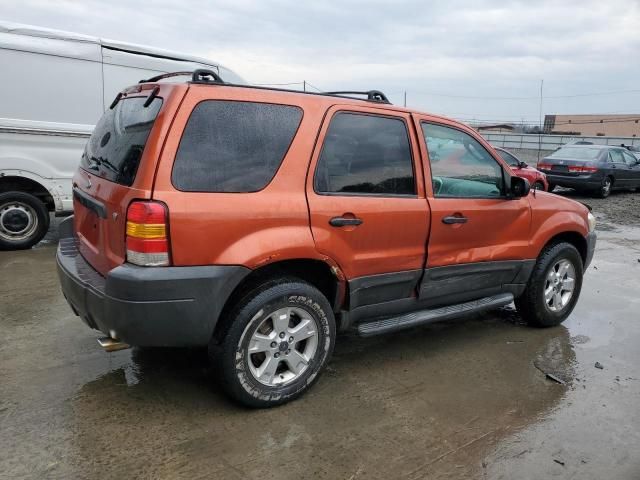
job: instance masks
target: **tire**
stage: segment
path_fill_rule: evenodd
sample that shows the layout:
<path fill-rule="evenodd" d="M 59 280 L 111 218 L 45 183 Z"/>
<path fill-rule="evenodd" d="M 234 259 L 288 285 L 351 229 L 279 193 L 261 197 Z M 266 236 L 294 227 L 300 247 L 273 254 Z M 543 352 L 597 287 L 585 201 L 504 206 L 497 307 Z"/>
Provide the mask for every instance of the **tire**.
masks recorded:
<path fill-rule="evenodd" d="M 556 185 L 552 183 L 549 183 L 548 186 L 548 190 L 546 191 L 551 192 L 553 192 L 554 188 L 555 190 Z"/>
<path fill-rule="evenodd" d="M 599 189 L 596 194 L 599 198 L 606 198 L 610 195 L 613 185 L 613 179 L 611 176 L 607 176 L 605 177 L 604 177 L 600 188 Z"/>
<path fill-rule="evenodd" d="M 314 384 L 332 355 L 336 334 L 335 319 L 329 302 L 319 290 L 304 281 L 293 278 L 286 278 L 264 284 L 251 291 L 242 298 L 223 321 L 224 329 L 220 340 L 212 339 L 209 351 L 223 388 L 228 395 L 245 406 L 256 408 L 272 407 L 286 403 L 300 396 Z M 307 335 L 307 340 L 291 341 L 296 334 L 300 339 Z M 300 327 L 304 322 L 308 322 L 306 328 Z M 251 345 L 255 353 L 248 352 Z M 275 324 L 274 319 L 285 323 Z"/>
<path fill-rule="evenodd" d="M 544 185 L 541 181 L 535 181 L 532 186 L 532 189 L 544 191 L 545 190 Z"/>
<path fill-rule="evenodd" d="M 41 200 L 31 194 L 15 191 L 0 193 L 0 250 L 17 250 L 30 248 L 39 242 L 46 234 L 49 228 L 50 221 L 48 209 Z"/>
<path fill-rule="evenodd" d="M 545 247 L 537 260 L 524 292 L 515 302 L 517 310 L 529 325 L 537 327 L 549 327 L 559 325 L 569 316 L 576 304 L 580 294 L 583 277 L 583 266 L 582 259 L 577 249 L 569 243 L 562 242 Z M 558 281 L 551 293 L 551 304 L 545 296 L 545 291 L 554 286 L 552 270 L 557 274 Z M 573 290 L 569 297 L 564 296 L 567 292 L 564 288 L 570 286 L 566 279 L 573 276 Z M 562 269 L 563 262 L 568 262 L 573 270 L 555 271 L 558 266 Z"/>

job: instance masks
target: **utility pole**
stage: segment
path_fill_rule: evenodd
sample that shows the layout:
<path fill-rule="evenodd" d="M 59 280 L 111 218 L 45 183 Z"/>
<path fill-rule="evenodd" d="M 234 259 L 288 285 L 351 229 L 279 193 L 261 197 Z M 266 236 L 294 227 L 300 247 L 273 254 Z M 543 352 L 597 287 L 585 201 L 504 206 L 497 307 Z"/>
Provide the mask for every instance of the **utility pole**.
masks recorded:
<path fill-rule="evenodd" d="M 537 159 L 537 163 L 539 163 L 541 151 L 542 129 L 542 125 L 543 125 L 542 121 L 543 99 L 543 87 L 544 81 L 542 78 L 540 85 L 540 91 L 539 114 L 539 145 Z"/>
<path fill-rule="evenodd" d="M 408 92 L 404 91 L 404 107 L 408 106 L 407 105 L 407 101 L 406 103 L 407 97 L 407 93 Z"/>

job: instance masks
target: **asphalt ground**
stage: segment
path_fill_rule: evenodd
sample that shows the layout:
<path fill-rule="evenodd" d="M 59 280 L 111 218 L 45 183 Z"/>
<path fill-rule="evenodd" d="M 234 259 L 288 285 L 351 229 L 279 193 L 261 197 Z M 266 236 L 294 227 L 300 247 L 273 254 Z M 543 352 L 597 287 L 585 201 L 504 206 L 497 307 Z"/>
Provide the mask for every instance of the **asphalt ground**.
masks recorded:
<path fill-rule="evenodd" d="M 576 198 L 592 205 L 599 222 L 599 238 L 594 261 L 587 272 L 578 306 L 564 324 L 554 329 L 528 328 L 512 308 L 366 340 L 349 335 L 339 337 L 330 367 L 311 391 L 295 402 L 270 410 L 247 410 L 229 401 L 219 390 L 202 349 L 133 349 L 107 354 L 96 345 L 98 334 L 75 317 L 62 296 L 55 271 L 56 223 L 43 243 L 28 251 L 0 253 L 0 478 L 80 478 L 361 479 L 473 478 L 502 479 L 572 478 L 577 479 L 640 479 L 640 250 L 639 193 L 615 193 L 608 199 Z"/>

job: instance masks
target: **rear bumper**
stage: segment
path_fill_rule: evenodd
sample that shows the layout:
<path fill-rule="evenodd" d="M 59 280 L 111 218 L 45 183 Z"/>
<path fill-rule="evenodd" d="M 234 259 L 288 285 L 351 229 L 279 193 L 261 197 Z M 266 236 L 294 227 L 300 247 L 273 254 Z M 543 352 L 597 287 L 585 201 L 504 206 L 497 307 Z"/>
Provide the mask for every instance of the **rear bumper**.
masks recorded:
<path fill-rule="evenodd" d="M 546 176 L 548 183 L 564 187 L 582 189 L 596 190 L 600 188 L 602 184 L 602 175 L 597 176 L 595 175 L 568 176 L 560 175 L 555 175 L 550 173 L 546 173 Z"/>
<path fill-rule="evenodd" d="M 223 306 L 234 289 L 250 270 L 241 266 L 146 267 L 124 264 L 115 268 L 103 277 L 89 265 L 78 251 L 76 238 L 72 233 L 72 217 L 63 222 L 60 227 L 61 237 L 57 252 L 57 267 L 63 293 L 72 309 L 89 326 L 111 337 L 135 346 L 185 346 L 208 345 Z"/>
<path fill-rule="evenodd" d="M 587 247 L 587 253 L 584 265 L 584 269 L 585 271 L 592 261 L 594 255 L 597 237 L 596 232 L 591 232 L 586 235 Z"/>

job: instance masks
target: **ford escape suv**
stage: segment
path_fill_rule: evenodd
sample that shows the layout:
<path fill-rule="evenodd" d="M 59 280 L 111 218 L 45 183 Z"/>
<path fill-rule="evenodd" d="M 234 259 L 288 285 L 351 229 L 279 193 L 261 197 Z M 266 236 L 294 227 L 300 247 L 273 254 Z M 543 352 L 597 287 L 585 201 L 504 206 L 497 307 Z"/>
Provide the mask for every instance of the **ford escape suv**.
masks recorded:
<path fill-rule="evenodd" d="M 244 404 L 256 407 L 279 405 L 300 395 L 316 381 L 333 352 L 337 332 L 353 329 L 362 336 L 377 335 L 513 303 L 531 326 L 556 326 L 568 316 L 578 300 L 584 272 L 595 252 L 595 220 L 584 204 L 532 189 L 526 180 L 515 176 L 493 148 L 469 127 L 455 121 L 394 106 L 379 91 L 318 94 L 225 84 L 214 72 L 196 71 L 187 83 L 143 82 L 120 93 L 93 131 L 73 180 L 74 216 L 61 224 L 57 263 L 62 290 L 72 309 L 87 325 L 105 334 L 99 341 L 108 350 L 137 346 L 207 346 L 225 391 Z"/>

